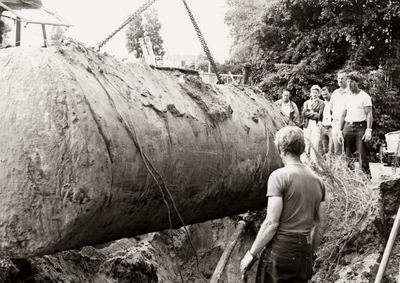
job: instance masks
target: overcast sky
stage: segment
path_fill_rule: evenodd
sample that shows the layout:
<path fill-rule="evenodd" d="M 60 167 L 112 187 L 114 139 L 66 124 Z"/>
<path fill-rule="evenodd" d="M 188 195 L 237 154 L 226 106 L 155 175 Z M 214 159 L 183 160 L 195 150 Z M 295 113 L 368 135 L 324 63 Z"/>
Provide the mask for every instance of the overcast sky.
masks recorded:
<path fill-rule="evenodd" d="M 43 5 L 56 13 L 74 26 L 67 29 L 65 35 L 74 38 L 88 46 L 94 46 L 108 36 L 118 27 L 134 12 L 148 0 L 42 0 Z M 151 6 L 158 9 L 159 19 L 162 25 L 161 34 L 164 40 L 164 49 L 169 53 L 199 54 L 204 52 L 183 4 L 182 0 L 158 0 Z M 223 63 L 229 56 L 230 40 L 228 36 L 228 28 L 224 23 L 224 13 L 226 9 L 225 0 L 186 0 L 211 52 L 217 61 Z M 125 28 L 113 37 L 101 50 L 119 56 L 126 56 L 125 37 Z M 23 31 L 22 41 L 26 43 L 27 38 L 36 37 L 40 45 L 42 37 L 40 26 L 28 25 Z M 47 27 L 47 33 L 51 32 L 51 27 Z M 29 44 L 33 45 L 31 39 Z"/>

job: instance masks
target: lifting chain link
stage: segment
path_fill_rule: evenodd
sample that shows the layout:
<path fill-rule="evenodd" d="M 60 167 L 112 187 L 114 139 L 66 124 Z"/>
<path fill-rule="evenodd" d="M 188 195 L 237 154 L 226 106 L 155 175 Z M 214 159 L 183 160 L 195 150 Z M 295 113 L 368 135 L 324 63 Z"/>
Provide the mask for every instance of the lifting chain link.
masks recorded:
<path fill-rule="evenodd" d="M 133 20 L 150 7 L 153 3 L 157 1 L 158 0 L 150 0 L 144 4 L 137 10 L 122 24 L 112 33 L 97 45 L 98 47 L 98 51 L 104 45 L 117 33 Z"/>
<path fill-rule="evenodd" d="M 199 39 L 201 44 L 202 44 L 203 49 L 206 54 L 209 61 L 211 65 L 213 70 L 217 77 L 217 84 L 223 84 L 223 81 L 220 76 L 217 70 L 216 65 L 214 61 L 210 51 L 200 30 L 188 6 L 185 0 L 182 0 L 184 4 L 191 21 Z"/>

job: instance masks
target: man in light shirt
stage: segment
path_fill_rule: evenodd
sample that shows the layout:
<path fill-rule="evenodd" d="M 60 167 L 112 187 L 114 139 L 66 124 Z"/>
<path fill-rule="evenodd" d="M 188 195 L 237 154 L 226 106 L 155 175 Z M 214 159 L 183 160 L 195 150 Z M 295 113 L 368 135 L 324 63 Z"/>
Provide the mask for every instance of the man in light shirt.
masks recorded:
<path fill-rule="evenodd" d="M 325 196 L 325 183 L 307 166 L 303 164 L 300 157 L 303 153 L 305 148 L 304 133 L 299 127 L 287 126 L 278 131 L 275 136 L 275 144 L 285 167 L 278 169 L 271 173 L 267 186 L 267 193 L 268 203 L 266 217 L 260 228 L 255 240 L 240 263 L 240 270 L 242 274 L 243 281 L 247 282 L 247 272 L 257 259 L 257 254 L 261 253 L 255 283 L 287 282 L 306 283 L 311 279 L 313 271 L 313 255 L 320 244 L 325 233 L 327 222 Z"/>
<path fill-rule="evenodd" d="M 322 92 L 321 88 L 317 85 L 312 85 L 310 92 L 310 99 L 304 102 L 302 110 L 302 116 L 304 120 L 304 135 L 306 139 L 306 146 L 305 151 L 310 157 L 310 159 L 316 161 L 317 157 L 316 153 L 319 152 L 320 132 L 320 127 L 322 119 L 322 114 L 324 106 L 324 102 L 319 98 Z"/>
<path fill-rule="evenodd" d="M 368 158 L 368 153 L 367 142 L 371 140 L 372 134 L 372 125 L 373 121 L 372 110 L 372 104 L 371 97 L 357 86 L 362 81 L 359 74 L 353 71 L 347 75 L 347 81 L 349 88 L 349 92 L 343 95 L 344 106 L 340 122 L 340 130 L 338 136 L 340 144 L 344 142 L 345 146 L 346 157 L 348 158 L 348 164 L 350 168 L 354 168 L 354 158 L 358 157 L 360 168 L 370 179 L 371 175 Z"/>
<path fill-rule="evenodd" d="M 291 121 L 295 123 L 296 126 L 300 126 L 300 124 L 301 124 L 299 111 L 297 106 L 294 102 L 290 101 L 290 93 L 288 90 L 284 90 L 282 94 L 282 99 L 277 100 L 275 103 L 285 114 Z"/>
<path fill-rule="evenodd" d="M 322 89 L 322 96 L 324 99 L 324 109 L 322 114 L 322 118 L 321 137 L 320 136 L 323 151 L 323 155 L 328 154 L 328 156 L 332 156 L 334 150 L 334 146 L 332 136 L 332 115 L 331 98 L 331 94 L 329 88 L 330 87 L 324 86 Z"/>
<path fill-rule="evenodd" d="M 343 152 L 343 144 L 339 143 L 338 138 L 338 133 L 340 129 L 339 123 L 343 110 L 343 101 L 342 97 L 345 92 L 346 94 L 347 84 L 346 73 L 343 71 L 339 71 L 337 75 L 337 79 L 339 88 L 334 91 L 331 96 L 332 118 L 332 137 L 334 148 L 334 154 L 339 157 Z"/>

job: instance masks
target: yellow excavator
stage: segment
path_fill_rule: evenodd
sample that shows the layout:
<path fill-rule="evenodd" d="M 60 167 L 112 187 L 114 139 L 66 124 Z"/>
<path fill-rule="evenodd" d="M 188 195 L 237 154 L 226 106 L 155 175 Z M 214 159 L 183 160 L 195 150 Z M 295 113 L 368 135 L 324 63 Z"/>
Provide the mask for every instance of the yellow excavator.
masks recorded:
<path fill-rule="evenodd" d="M 44 41 L 44 46 L 47 46 L 46 25 L 71 27 L 72 25 L 50 10 L 44 7 L 41 0 L 0 0 L 0 16 L 13 19 L 16 24 L 16 39 L 15 46 L 20 46 L 21 42 L 21 26 L 23 22 L 25 25 L 32 24 L 38 24 L 42 26 L 43 37 Z M 8 12 L 7 15 L 3 15 L 4 12 Z"/>

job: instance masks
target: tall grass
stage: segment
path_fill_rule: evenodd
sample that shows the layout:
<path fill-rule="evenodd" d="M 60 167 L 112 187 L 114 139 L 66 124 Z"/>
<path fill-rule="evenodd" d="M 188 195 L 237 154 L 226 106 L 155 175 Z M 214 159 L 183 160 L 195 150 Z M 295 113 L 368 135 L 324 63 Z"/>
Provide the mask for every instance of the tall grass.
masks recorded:
<path fill-rule="evenodd" d="M 324 261 L 338 262 L 347 251 L 349 244 L 354 245 L 355 238 L 357 238 L 363 229 L 361 223 L 366 217 L 377 213 L 377 208 L 380 198 L 380 192 L 374 185 L 375 181 L 371 180 L 356 165 L 354 170 L 350 169 L 344 156 L 334 157 L 323 157 L 317 153 L 316 160 L 305 159 L 307 164 L 325 181 L 326 189 L 326 197 L 328 226 L 321 246 L 316 255 L 323 257 Z"/>

